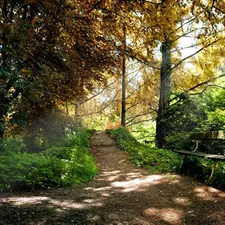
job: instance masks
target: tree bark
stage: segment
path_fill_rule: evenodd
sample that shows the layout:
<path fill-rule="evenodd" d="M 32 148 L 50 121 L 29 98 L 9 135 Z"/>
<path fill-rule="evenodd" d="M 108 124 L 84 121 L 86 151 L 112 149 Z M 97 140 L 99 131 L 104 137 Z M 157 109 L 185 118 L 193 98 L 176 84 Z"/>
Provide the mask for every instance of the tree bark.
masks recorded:
<path fill-rule="evenodd" d="M 160 72 L 160 95 L 158 108 L 156 124 L 156 145 L 160 148 L 161 148 L 166 145 L 166 140 L 165 140 L 167 133 L 168 130 L 167 125 L 164 119 L 164 116 L 167 109 L 169 105 L 169 97 L 171 90 L 171 74 L 172 70 L 171 61 L 171 42 L 168 40 L 164 40 L 166 41 L 162 42 L 161 49 L 162 58 Z"/>
<path fill-rule="evenodd" d="M 124 25 L 123 30 L 124 39 L 123 42 L 123 52 L 122 69 L 122 99 L 121 116 L 121 126 L 125 127 L 126 111 L 126 28 Z"/>
<path fill-rule="evenodd" d="M 75 119 L 76 125 L 77 127 L 81 127 L 81 123 L 82 125 L 81 121 L 80 108 L 80 100 L 77 100 L 77 103 L 76 101 L 74 109 L 75 113 Z"/>
<path fill-rule="evenodd" d="M 66 114 L 69 115 L 69 111 L 68 102 L 66 100 L 65 106 L 66 110 Z"/>

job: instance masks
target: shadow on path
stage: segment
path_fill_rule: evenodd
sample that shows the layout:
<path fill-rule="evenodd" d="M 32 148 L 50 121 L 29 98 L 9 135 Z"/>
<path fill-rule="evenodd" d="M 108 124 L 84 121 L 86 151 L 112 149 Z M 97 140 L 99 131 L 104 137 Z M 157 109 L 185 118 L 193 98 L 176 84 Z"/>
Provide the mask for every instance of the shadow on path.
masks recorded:
<path fill-rule="evenodd" d="M 68 189 L 62 188 L 43 191 L 38 191 L 31 193 L 9 194 L 4 194 L 0 195 L 0 225 L 18 224 L 19 225 L 66 224 L 70 225 L 75 224 L 89 225 L 96 224 L 118 225 L 123 224 L 141 224 L 170 225 L 174 224 L 201 225 L 225 225 L 225 193 L 218 190 L 199 183 L 192 178 L 169 174 L 168 175 L 154 174 L 150 174 L 145 170 L 136 167 L 129 161 L 127 153 L 119 150 L 114 141 L 105 133 L 96 133 L 93 138 L 91 151 L 95 157 L 100 170 L 99 175 L 92 181 L 86 184 L 78 185 Z"/>

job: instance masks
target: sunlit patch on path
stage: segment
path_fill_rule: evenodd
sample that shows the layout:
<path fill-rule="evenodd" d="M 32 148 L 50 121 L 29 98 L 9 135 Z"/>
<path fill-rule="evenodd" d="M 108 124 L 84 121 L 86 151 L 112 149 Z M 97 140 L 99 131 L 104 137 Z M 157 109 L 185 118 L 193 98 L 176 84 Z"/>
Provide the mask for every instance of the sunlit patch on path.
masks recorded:
<path fill-rule="evenodd" d="M 136 167 L 129 161 L 129 157 L 127 153 L 119 150 L 115 142 L 105 133 L 97 133 L 93 138 L 93 145 L 91 151 L 94 155 L 99 168 L 99 174 L 94 180 L 86 184 L 76 185 L 72 188 L 61 188 L 33 192 L 15 194 L 11 193 L 0 195 L 0 210 L 1 216 L 0 225 L 13 224 L 22 225 L 35 225 L 61 224 L 103 225 L 113 225 L 129 224 L 137 225 L 141 224 L 146 225 L 178 225 L 221 225 L 225 224 L 225 193 L 210 187 L 201 184 L 190 178 L 172 174 L 150 174 L 145 170 Z"/>

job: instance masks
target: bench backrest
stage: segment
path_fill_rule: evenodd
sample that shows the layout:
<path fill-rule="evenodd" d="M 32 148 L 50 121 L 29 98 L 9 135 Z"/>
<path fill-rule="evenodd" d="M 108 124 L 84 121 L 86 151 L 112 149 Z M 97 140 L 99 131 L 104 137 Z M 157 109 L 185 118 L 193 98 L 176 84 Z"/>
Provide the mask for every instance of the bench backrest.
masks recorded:
<path fill-rule="evenodd" d="M 224 132 L 222 131 L 207 131 L 205 132 L 194 132 L 190 133 L 189 138 L 191 140 L 224 140 L 225 138 Z"/>

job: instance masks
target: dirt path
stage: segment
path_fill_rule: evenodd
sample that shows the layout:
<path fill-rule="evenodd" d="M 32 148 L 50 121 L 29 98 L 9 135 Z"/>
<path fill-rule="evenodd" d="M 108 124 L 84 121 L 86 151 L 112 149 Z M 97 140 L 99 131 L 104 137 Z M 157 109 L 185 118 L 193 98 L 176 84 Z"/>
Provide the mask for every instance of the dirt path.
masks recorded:
<path fill-rule="evenodd" d="M 0 195 L 0 224 L 3 225 L 52 225 L 50 224 L 69 225 L 75 224 L 84 225 L 124 225 L 129 224 L 133 225 L 137 224 L 150 225 L 170 225 L 174 224 L 187 225 L 225 225 L 225 193 L 201 184 L 190 178 L 176 175 L 156 175 L 148 174 L 145 170 L 135 167 L 128 159 L 127 153 L 120 151 L 113 140 L 104 133 L 96 133 L 93 139 L 93 146 L 91 150 L 95 157 L 100 169 L 99 175 L 92 181 L 86 184 L 78 185 L 73 188 L 67 189 L 62 188 L 45 191 L 40 191 L 33 193 L 8 194 Z"/>

